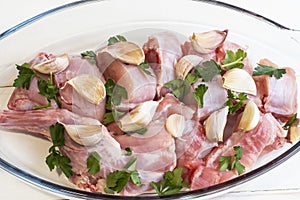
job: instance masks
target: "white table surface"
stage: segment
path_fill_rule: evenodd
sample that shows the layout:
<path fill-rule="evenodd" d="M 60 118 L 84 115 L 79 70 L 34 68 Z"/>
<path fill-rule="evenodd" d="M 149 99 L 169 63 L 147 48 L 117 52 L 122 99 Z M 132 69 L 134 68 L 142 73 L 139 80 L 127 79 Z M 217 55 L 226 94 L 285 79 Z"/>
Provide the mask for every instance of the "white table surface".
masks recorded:
<path fill-rule="evenodd" d="M 237 188 L 223 195 L 213 199 L 214 200 L 225 200 L 229 199 L 250 200 L 256 199 L 257 200 L 300 200 L 300 175 L 299 171 L 300 165 L 300 152 L 287 161 L 281 165 L 260 177 L 248 182 Z M 272 0 L 222 0 L 225 2 L 233 4 L 261 14 L 291 28 L 300 29 L 300 14 L 299 10 L 300 6 L 300 1 L 294 0 L 280 0 L 276 1 Z M 28 0 L 24 1 L 20 0 L 10 0 L 8 1 L 0 0 L 0 33 L 6 30 L 12 26 L 49 9 L 67 3 L 74 1 L 75 0 Z M 4 171 L 0 169 L 0 199 L 6 200 L 19 199 L 28 200 L 26 199 L 52 200 L 61 198 L 40 189 L 27 184 Z"/>

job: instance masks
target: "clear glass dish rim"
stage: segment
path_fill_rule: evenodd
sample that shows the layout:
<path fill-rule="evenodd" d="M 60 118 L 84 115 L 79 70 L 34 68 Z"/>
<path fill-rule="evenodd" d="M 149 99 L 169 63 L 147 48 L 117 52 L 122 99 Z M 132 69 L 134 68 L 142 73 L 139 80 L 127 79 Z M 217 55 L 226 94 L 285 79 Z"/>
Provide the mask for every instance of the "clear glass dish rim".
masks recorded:
<path fill-rule="evenodd" d="M 298 152 L 300 151 L 300 141 L 271 161 L 245 174 L 228 181 L 202 189 L 178 193 L 173 195 L 156 196 L 150 195 L 132 196 L 115 196 L 98 193 L 94 193 L 68 187 L 56 184 L 33 175 L 14 166 L 0 157 L 0 168 L 26 182 L 56 194 L 73 198 L 96 199 L 163 199 L 186 198 L 202 197 L 218 193 L 253 179 L 269 171 L 287 160 Z M 59 6 L 41 13 L 18 24 L 8 29 L 0 34 L 0 41 L 17 31 L 49 15 L 68 9 L 83 5 L 84 4 L 96 2 L 108 1 L 110 0 L 80 0 Z M 289 28 L 283 25 L 261 15 L 243 8 L 215 0 L 188 0 L 210 4 L 239 12 L 243 14 L 248 15 L 268 24 L 276 27 L 279 29 L 299 32 L 300 30 Z"/>

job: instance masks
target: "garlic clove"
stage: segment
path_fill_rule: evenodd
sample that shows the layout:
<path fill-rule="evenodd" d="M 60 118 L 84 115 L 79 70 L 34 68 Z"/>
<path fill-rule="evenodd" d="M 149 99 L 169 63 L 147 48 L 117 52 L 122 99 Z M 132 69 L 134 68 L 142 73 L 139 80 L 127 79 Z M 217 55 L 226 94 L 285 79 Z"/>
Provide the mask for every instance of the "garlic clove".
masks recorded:
<path fill-rule="evenodd" d="M 212 52 L 218 47 L 223 44 L 227 36 L 228 30 L 221 31 L 217 30 L 211 30 L 213 31 L 198 33 L 193 33 L 193 34 L 190 38 L 191 43 L 194 50 L 200 53 L 207 54 Z"/>
<path fill-rule="evenodd" d="M 298 142 L 300 139 L 300 128 L 299 124 L 300 120 L 297 118 L 290 126 L 288 130 L 287 139 L 290 143 L 294 144 Z"/>
<path fill-rule="evenodd" d="M 223 108 L 213 112 L 207 119 L 205 122 L 205 130 L 207 139 L 212 142 L 216 142 L 223 141 L 223 137 L 225 126 L 227 122 L 227 118 L 229 107 L 227 106 Z"/>
<path fill-rule="evenodd" d="M 256 84 L 255 83 L 252 76 L 246 71 L 242 69 L 237 68 L 233 68 L 233 69 L 227 71 L 223 76 L 223 87 L 227 89 L 229 89 L 236 92 L 242 92 L 253 95 L 255 96 L 257 92 Z"/>
<path fill-rule="evenodd" d="M 165 126 L 167 131 L 174 137 L 177 138 L 177 137 L 181 137 L 185 128 L 185 117 L 183 115 L 177 114 L 171 114 L 166 120 Z"/>
<path fill-rule="evenodd" d="M 125 132 L 129 132 L 136 131 L 145 127 L 152 121 L 154 115 L 159 103 L 156 101 L 147 101 L 140 104 L 120 118 L 118 122 L 120 129 Z"/>
<path fill-rule="evenodd" d="M 138 65 L 144 62 L 145 58 L 144 51 L 137 45 L 135 43 L 129 42 L 125 41 L 127 42 L 118 42 L 112 45 L 106 47 L 102 49 L 97 53 L 101 53 L 105 52 L 110 54 L 113 58 L 118 59 L 123 62 L 129 64 Z"/>
<path fill-rule="evenodd" d="M 188 73 L 200 63 L 203 59 L 202 57 L 195 55 L 187 55 L 183 57 L 175 64 L 175 66 L 174 67 L 177 78 L 183 79 L 184 80 Z"/>
<path fill-rule="evenodd" d="M 63 124 L 64 127 L 66 131 L 73 141 L 81 145 L 86 146 L 92 146 L 98 143 L 102 138 L 103 125 L 69 125 Z"/>
<path fill-rule="evenodd" d="M 257 106 L 253 101 L 249 101 L 246 105 L 244 110 L 240 121 L 238 127 L 239 130 L 248 131 L 249 131 L 255 128 L 259 122 L 260 120 L 260 112 Z"/>
<path fill-rule="evenodd" d="M 82 74 L 80 75 L 75 77 L 68 81 L 67 83 L 71 85 L 78 93 L 88 101 L 96 105 L 99 105 L 104 99 L 106 95 L 106 92 L 104 84 L 100 79 L 95 76 L 87 74 Z"/>
<path fill-rule="evenodd" d="M 63 55 L 55 57 L 35 65 L 32 68 L 37 71 L 44 74 L 56 73 L 62 71 L 68 67 L 69 65 L 70 59 L 68 55 L 69 54 L 63 54 Z"/>

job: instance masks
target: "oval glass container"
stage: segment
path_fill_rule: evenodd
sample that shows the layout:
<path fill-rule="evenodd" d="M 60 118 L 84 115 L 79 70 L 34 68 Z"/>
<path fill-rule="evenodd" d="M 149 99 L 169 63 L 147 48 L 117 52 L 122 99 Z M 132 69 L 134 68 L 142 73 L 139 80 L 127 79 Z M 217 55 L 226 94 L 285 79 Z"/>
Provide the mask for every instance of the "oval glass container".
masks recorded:
<path fill-rule="evenodd" d="M 268 58 L 280 66 L 288 66 L 293 67 L 297 75 L 298 88 L 299 82 L 300 48 L 300 34 L 279 24 L 247 10 L 215 1 L 197 0 L 153 0 L 149 1 L 143 0 L 85 0 L 68 4 L 48 11 L 25 21 L 0 34 L 0 94 L 1 98 L 0 105 L 1 109 L 6 109 L 6 104 L 12 91 L 12 83 L 17 74 L 15 64 L 20 64 L 31 59 L 39 52 L 50 52 L 54 54 L 61 54 L 66 52 L 75 54 L 87 50 L 96 49 L 107 41 L 108 37 L 118 34 L 126 36 L 128 40 L 135 41 L 140 44 L 146 41 L 150 34 L 162 30 L 170 30 L 178 33 L 186 38 L 194 32 L 200 32 L 214 29 L 229 30 L 228 40 L 248 47 L 247 52 L 251 61 L 255 64 L 262 58 Z M 0 167 L 6 171 L 25 181 L 61 196 L 90 199 L 123 199 L 123 197 L 88 192 L 77 189 L 62 176 L 58 176 L 56 172 L 50 172 L 44 161 L 51 144 L 43 139 L 20 133 L 0 129 Z M 148 199 L 163 198 L 167 199 L 182 198 L 205 198 L 223 193 L 234 187 L 261 175 L 280 164 L 299 151 L 300 142 L 293 145 L 287 144 L 281 149 L 260 158 L 252 171 L 229 181 L 203 189 L 158 197 L 153 194 L 147 194 L 136 197 L 126 197 L 137 199 Z"/>

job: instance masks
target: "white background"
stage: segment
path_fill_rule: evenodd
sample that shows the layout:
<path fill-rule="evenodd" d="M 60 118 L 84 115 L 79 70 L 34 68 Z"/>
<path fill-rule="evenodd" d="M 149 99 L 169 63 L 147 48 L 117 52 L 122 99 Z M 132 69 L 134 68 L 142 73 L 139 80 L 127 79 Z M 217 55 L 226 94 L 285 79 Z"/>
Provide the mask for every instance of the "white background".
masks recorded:
<path fill-rule="evenodd" d="M 296 200 L 300 199 L 300 175 L 299 171 L 300 165 L 300 152 L 286 162 L 278 167 L 263 175 L 256 179 L 249 182 L 226 194 L 214 199 L 215 200 L 239 199 L 240 200 L 273 200 L 292 199 Z M 225 2 L 233 4 L 242 7 L 260 14 L 291 28 L 300 29 L 300 1 L 294 0 L 222 0 Z M 21 22 L 27 19 L 47 10 L 66 3 L 72 2 L 72 0 L 10 0 L 8 1 L 0 0 L 0 33 Z M 25 200 L 30 199 L 38 199 L 49 200 L 60 199 L 60 198 L 25 183 L 0 169 L 0 199 L 10 200 L 13 199 L 21 199 Z"/>

